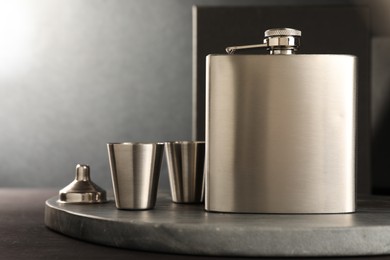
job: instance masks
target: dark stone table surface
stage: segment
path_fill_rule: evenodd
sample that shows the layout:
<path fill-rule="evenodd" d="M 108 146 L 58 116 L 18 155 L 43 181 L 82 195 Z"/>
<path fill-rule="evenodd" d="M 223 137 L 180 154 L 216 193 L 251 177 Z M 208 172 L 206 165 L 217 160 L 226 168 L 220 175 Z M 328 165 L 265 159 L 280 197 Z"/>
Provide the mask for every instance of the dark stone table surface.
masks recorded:
<path fill-rule="evenodd" d="M 71 238 L 55 232 L 47 228 L 44 223 L 44 215 L 45 201 L 50 198 L 56 195 L 58 191 L 53 189 L 28 189 L 0 188 L 0 259 L 142 259 L 204 259 L 249 259 L 244 257 L 240 258 L 209 257 L 185 255 L 181 255 L 154 253 L 115 248 L 101 245 L 97 245 Z M 332 259 L 390 259 L 390 256 L 374 256 L 353 258 L 337 257 Z M 328 259 L 328 258 L 305 258 L 303 259 Z M 270 259 L 279 259 L 277 258 L 267 258 Z"/>

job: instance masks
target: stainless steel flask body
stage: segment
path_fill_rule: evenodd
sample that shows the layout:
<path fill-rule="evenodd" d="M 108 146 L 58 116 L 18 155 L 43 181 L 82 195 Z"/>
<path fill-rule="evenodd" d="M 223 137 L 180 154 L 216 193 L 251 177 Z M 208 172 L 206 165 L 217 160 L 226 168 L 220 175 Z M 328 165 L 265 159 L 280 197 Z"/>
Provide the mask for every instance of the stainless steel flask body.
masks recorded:
<path fill-rule="evenodd" d="M 208 55 L 207 60 L 206 151 L 205 174 L 206 180 L 205 209 L 209 211 L 253 213 L 346 213 L 355 211 L 355 111 L 356 57 L 347 55 Z"/>

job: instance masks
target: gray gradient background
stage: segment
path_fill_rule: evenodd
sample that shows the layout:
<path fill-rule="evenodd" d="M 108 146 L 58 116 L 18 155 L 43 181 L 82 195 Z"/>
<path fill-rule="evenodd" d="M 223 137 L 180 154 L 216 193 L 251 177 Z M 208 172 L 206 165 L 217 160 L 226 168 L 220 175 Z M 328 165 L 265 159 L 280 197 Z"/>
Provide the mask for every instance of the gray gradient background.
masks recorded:
<path fill-rule="evenodd" d="M 162 141 L 191 139 L 192 119 L 192 24 L 191 5 L 321 5 L 366 4 L 373 8 L 372 28 L 377 47 L 390 35 L 390 3 L 385 1 L 313 1 L 197 0 L 93 0 L 29 0 L 7 1 L 0 0 L 0 120 L 1 124 L 0 145 L 0 187 L 63 187 L 74 178 L 74 168 L 77 163 L 91 164 L 93 181 L 106 189 L 111 189 L 106 143 L 125 141 Z M 378 114 L 381 107 L 380 98 L 389 86 L 389 81 L 376 79 L 379 84 L 373 92 L 375 110 Z M 387 50 L 387 56 L 375 55 L 380 61 L 372 60 L 381 66 L 388 66 L 389 55 Z M 166 168 L 163 164 L 160 185 L 168 187 Z"/>

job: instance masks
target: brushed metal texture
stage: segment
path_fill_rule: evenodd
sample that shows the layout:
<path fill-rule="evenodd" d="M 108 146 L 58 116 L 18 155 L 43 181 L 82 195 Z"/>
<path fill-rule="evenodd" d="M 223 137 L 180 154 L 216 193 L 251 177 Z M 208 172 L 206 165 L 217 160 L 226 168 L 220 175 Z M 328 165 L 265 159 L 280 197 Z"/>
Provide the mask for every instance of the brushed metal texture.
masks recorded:
<path fill-rule="evenodd" d="M 97 185 L 91 180 L 90 173 L 90 166 L 83 164 L 76 164 L 76 170 L 75 179 L 68 185 L 59 191 L 59 203 L 79 203 L 81 204 L 100 203 L 108 202 L 107 201 L 106 191 Z"/>
<path fill-rule="evenodd" d="M 204 171 L 205 149 L 205 141 L 178 141 L 176 142 L 169 142 L 165 143 L 165 153 L 166 157 L 171 191 L 172 201 L 178 203 L 202 203 L 204 199 Z"/>
<path fill-rule="evenodd" d="M 155 206 L 159 179 L 162 159 L 164 148 L 164 143 L 109 143 L 107 146 L 115 199 L 117 209 L 151 209 Z"/>
<path fill-rule="evenodd" d="M 205 189 L 205 208 L 209 211 L 261 213 L 340 213 L 353 212 L 355 208 L 355 115 L 356 57 L 347 55 L 208 55 L 207 60 L 206 136 Z"/>

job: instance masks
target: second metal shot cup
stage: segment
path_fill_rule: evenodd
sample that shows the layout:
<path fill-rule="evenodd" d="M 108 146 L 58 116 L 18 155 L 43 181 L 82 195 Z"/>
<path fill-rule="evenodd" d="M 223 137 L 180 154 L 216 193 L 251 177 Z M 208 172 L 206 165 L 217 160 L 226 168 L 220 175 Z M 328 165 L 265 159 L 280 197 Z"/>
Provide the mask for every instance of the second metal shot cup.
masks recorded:
<path fill-rule="evenodd" d="M 205 149 L 205 142 L 201 141 L 181 141 L 179 142 L 169 142 L 165 143 L 165 152 L 167 160 L 169 180 L 171 189 L 172 201 L 176 203 L 202 203 L 204 198 L 204 171 Z"/>
<path fill-rule="evenodd" d="M 164 143 L 109 143 L 107 146 L 114 192 L 116 207 L 120 209 L 141 210 L 154 208 L 156 201 L 159 178 L 164 147 Z"/>

